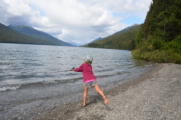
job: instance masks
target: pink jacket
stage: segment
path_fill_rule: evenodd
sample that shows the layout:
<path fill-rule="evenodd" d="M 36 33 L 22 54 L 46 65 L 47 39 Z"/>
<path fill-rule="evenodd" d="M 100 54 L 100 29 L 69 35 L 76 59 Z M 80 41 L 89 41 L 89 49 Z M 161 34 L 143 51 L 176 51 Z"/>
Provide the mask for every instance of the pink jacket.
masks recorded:
<path fill-rule="evenodd" d="M 79 68 L 74 69 L 75 72 L 82 72 L 83 77 L 83 81 L 84 83 L 92 81 L 95 81 L 96 79 L 92 71 L 92 66 L 87 63 L 83 63 Z"/>

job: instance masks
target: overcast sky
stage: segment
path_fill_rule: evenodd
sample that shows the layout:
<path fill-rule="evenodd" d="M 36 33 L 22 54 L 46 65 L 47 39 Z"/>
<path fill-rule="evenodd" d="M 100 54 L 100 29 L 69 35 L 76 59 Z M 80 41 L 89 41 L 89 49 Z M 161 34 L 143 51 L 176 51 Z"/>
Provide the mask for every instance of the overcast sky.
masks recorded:
<path fill-rule="evenodd" d="M 18 25 L 32 26 L 36 29 L 46 32 L 52 35 L 57 38 L 66 42 L 72 42 L 80 44 L 84 44 L 89 42 L 99 37 L 105 37 L 123 29 L 136 23 L 140 24 L 144 22 L 145 18 L 152 0 L 0 0 L 0 23 L 7 25 L 11 24 Z"/>

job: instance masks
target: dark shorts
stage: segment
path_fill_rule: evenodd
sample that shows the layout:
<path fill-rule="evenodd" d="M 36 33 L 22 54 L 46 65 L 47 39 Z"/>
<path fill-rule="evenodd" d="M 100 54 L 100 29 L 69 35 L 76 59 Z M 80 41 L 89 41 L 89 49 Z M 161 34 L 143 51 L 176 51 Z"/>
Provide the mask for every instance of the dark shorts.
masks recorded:
<path fill-rule="evenodd" d="M 89 88 L 93 87 L 93 86 L 97 85 L 96 79 L 95 81 L 88 82 L 84 83 L 84 87 L 85 86 Z"/>

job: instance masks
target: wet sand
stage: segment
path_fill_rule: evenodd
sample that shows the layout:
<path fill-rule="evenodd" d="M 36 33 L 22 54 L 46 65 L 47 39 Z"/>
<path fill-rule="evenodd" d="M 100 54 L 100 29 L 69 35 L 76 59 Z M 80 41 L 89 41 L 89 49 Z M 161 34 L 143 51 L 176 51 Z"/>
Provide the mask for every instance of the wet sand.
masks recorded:
<path fill-rule="evenodd" d="M 105 120 L 167 120 L 165 119 L 172 120 L 181 120 L 181 65 L 175 64 L 168 64 L 157 64 L 155 68 L 141 76 L 137 79 L 122 84 L 115 88 L 110 90 L 104 91 L 106 95 L 109 100 L 109 105 L 107 106 L 104 105 L 102 100 L 99 95 L 97 95 L 91 98 L 88 98 L 87 105 L 86 107 L 82 107 L 82 101 L 75 103 L 69 104 L 65 104 L 64 106 L 52 109 L 53 110 L 46 111 L 39 113 L 33 118 L 28 119 L 47 120 Z"/>

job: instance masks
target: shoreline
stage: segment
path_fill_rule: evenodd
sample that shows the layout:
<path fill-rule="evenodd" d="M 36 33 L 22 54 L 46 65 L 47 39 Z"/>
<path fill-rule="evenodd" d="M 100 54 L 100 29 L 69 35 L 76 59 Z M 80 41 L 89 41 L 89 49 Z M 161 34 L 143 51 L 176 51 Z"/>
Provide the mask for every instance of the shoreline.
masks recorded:
<path fill-rule="evenodd" d="M 0 102 L 4 104 L 0 104 L 0 115 L 2 119 L 7 120 L 16 120 L 14 119 L 21 120 L 35 120 L 40 118 L 38 117 L 43 117 L 43 115 L 46 120 L 46 115 L 50 113 L 56 113 L 57 110 L 58 111 L 57 115 L 60 115 L 67 119 L 66 115 L 69 114 L 76 113 L 74 112 L 82 108 L 82 101 L 83 88 L 82 79 L 71 82 L 68 82 L 64 84 L 56 84 L 56 83 L 41 85 L 43 84 L 37 85 L 27 85 L 27 87 L 22 87 L 19 89 L 15 90 L 11 90 L 3 92 L 0 92 L 0 96 L 1 96 Z M 111 76 L 107 76 L 100 78 L 98 76 L 98 81 L 97 81 L 102 90 L 105 92 L 107 91 L 106 96 L 108 95 L 108 91 L 112 91 L 111 90 L 119 85 L 129 81 L 131 81 L 140 76 L 153 69 L 154 69 L 155 65 L 150 63 L 143 66 L 142 65 L 135 67 L 129 68 L 129 70 L 119 70 L 123 72 L 116 72 L 116 74 Z M 94 89 L 90 89 L 89 91 L 88 98 L 88 104 L 92 105 L 93 104 L 100 102 L 102 102 L 102 98 L 98 95 Z M 114 92 L 109 92 L 111 96 Z M 56 115 L 52 115 L 50 116 L 54 116 Z"/>
<path fill-rule="evenodd" d="M 86 107 L 82 107 L 82 101 L 75 103 L 67 104 L 61 107 L 59 107 L 49 111 L 44 111 L 31 119 L 44 120 L 49 120 L 56 119 L 60 120 L 64 119 L 68 120 L 86 120 L 99 119 L 99 120 L 130 119 L 176 119 L 174 120 L 181 119 L 181 88 L 181 65 L 177 64 L 173 64 L 169 63 L 165 64 L 160 63 L 156 63 L 156 67 L 150 71 L 147 72 L 138 78 L 127 82 L 120 85 L 112 89 L 104 91 L 104 92 L 107 97 L 109 101 L 109 105 L 104 107 L 102 98 L 98 95 L 88 99 L 87 103 L 88 103 Z"/>

